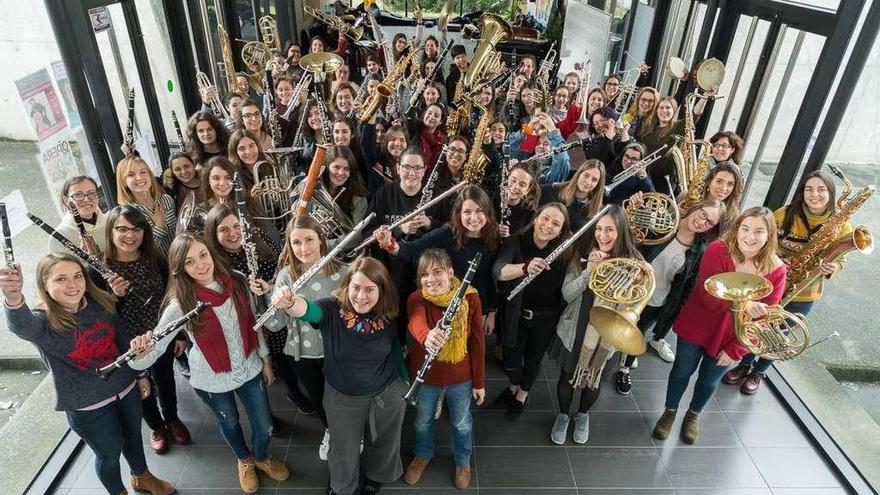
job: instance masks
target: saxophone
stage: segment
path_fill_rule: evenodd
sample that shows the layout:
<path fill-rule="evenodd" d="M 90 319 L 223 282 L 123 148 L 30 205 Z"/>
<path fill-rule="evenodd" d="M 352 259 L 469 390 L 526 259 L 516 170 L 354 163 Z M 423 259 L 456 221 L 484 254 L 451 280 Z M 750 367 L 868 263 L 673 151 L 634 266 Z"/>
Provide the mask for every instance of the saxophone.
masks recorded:
<path fill-rule="evenodd" d="M 474 104 L 477 108 L 483 112 L 475 132 L 471 151 L 467 162 L 464 166 L 463 177 L 468 183 L 476 185 L 481 185 L 485 175 L 485 169 L 489 162 L 488 158 L 482 150 L 482 144 L 485 138 L 486 133 L 493 118 L 492 113 L 487 109 Z"/>
<path fill-rule="evenodd" d="M 693 174 L 689 179 L 689 186 L 686 191 L 686 195 L 679 207 L 684 211 L 702 202 L 705 195 L 709 166 L 709 161 L 712 155 L 712 146 L 710 142 L 704 139 L 703 142 L 702 152 Z"/>
<path fill-rule="evenodd" d="M 470 116 L 472 107 L 472 101 L 464 98 L 464 79 L 462 76 L 457 83 L 452 103 L 453 110 L 451 111 L 447 128 L 447 135 L 450 139 L 458 134 L 462 126 L 462 122 L 467 122 Z"/>
<path fill-rule="evenodd" d="M 380 108 L 387 102 L 392 95 L 397 93 L 397 88 L 398 82 L 402 79 L 411 60 L 419 53 L 420 49 L 412 49 L 405 56 L 400 59 L 382 82 L 377 86 L 376 91 L 367 101 L 357 118 L 360 123 L 365 123 L 369 121 L 376 112 Z"/>
<path fill-rule="evenodd" d="M 836 262 L 842 259 L 846 253 L 856 249 L 866 255 L 873 250 L 873 241 L 871 232 L 863 225 L 856 226 L 851 234 L 840 236 L 841 230 L 856 212 L 875 193 L 875 188 L 869 185 L 864 187 L 852 196 L 853 185 L 837 167 L 829 166 L 833 173 L 844 182 L 845 191 L 837 203 L 837 210 L 825 221 L 814 235 L 810 236 L 809 242 L 797 253 L 787 259 L 788 270 L 786 291 L 780 304 L 784 306 L 800 293 L 822 277 L 820 267 L 823 262 Z"/>
<path fill-rule="evenodd" d="M 693 114 L 693 99 L 698 98 L 706 98 L 693 91 L 685 97 L 684 110 L 684 135 L 678 146 L 671 150 L 672 157 L 675 164 L 675 172 L 680 191 L 689 193 L 687 198 L 691 197 L 690 190 L 693 186 L 690 182 L 698 181 L 699 190 L 692 194 L 701 196 L 696 202 L 702 201 L 702 193 L 705 187 L 705 176 L 708 169 L 708 158 L 711 153 L 711 143 L 705 139 L 700 140 L 703 147 L 703 156 L 698 160 L 697 156 L 694 119 Z M 705 168 L 700 177 L 698 174 L 701 163 L 704 158 L 706 159 Z"/>

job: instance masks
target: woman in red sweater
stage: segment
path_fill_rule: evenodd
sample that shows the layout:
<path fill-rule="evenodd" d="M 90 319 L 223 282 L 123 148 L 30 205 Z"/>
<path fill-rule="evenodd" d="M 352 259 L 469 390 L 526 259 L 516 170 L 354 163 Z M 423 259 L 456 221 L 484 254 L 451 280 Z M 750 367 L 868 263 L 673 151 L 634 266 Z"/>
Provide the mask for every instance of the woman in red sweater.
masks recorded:
<path fill-rule="evenodd" d="M 410 295 L 407 302 L 407 311 L 409 318 L 409 331 L 416 342 L 409 356 L 410 375 L 415 376 L 425 359 L 428 348 L 440 351 L 431 367 L 419 392 L 415 422 L 415 455 L 403 477 L 407 484 L 417 484 L 434 453 L 434 418 L 438 400 L 445 398 L 450 417 L 451 443 L 455 464 L 454 482 L 457 489 L 468 488 L 471 480 L 470 459 L 473 448 L 472 432 L 473 423 L 470 411 L 471 397 L 480 405 L 485 398 L 485 368 L 484 364 L 485 346 L 480 299 L 475 288 L 469 287 L 465 293 L 465 298 L 452 321 L 452 332 L 447 338 L 437 325 L 462 282 L 454 276 L 452 261 L 445 251 L 438 249 L 428 249 L 421 255 L 417 269 L 418 290 Z"/>
<path fill-rule="evenodd" d="M 711 398 L 728 366 L 736 363 L 748 352 L 735 337 L 732 313 L 728 302 L 711 296 L 704 288 L 705 280 L 714 275 L 727 272 L 740 272 L 764 276 L 773 286 L 773 292 L 760 301 L 746 303 L 746 313 L 755 319 L 767 314 L 767 306 L 778 303 L 783 295 L 786 279 L 786 267 L 777 254 L 777 227 L 772 211 L 764 207 L 753 207 L 743 212 L 723 238 L 710 244 L 701 260 L 698 281 L 675 322 L 674 329 L 678 336 L 675 360 L 668 381 L 665 410 L 653 429 L 653 437 L 662 440 L 668 437 L 681 399 L 692 375 L 697 371 L 698 375 L 689 409 L 684 418 L 681 433 L 682 440 L 689 444 L 695 443 L 699 434 L 698 415 Z"/>

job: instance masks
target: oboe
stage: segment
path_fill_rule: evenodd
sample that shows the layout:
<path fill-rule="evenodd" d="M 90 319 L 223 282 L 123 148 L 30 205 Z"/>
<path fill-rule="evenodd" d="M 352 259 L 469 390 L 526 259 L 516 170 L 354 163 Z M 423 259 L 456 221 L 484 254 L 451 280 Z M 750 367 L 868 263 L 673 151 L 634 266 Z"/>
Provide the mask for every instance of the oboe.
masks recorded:
<path fill-rule="evenodd" d="M 448 147 L 448 144 L 443 144 L 441 152 L 422 190 L 422 194 L 419 203 L 417 204 L 417 208 L 421 207 L 431 201 L 433 197 L 435 185 L 439 175 L 440 168 L 446 166 L 446 159 Z"/>
<path fill-rule="evenodd" d="M 97 257 L 86 252 L 77 246 L 71 241 L 38 217 L 28 212 L 27 215 L 30 220 L 61 244 L 84 263 L 90 266 L 94 269 L 105 279 L 109 280 L 110 278 L 119 275 Z M 149 304 L 152 298 L 145 298 L 135 290 L 135 287 L 131 287 L 127 293 L 135 298 L 141 305 L 145 306 Z"/>
<path fill-rule="evenodd" d="M 437 327 L 442 331 L 447 339 L 450 335 L 452 330 L 451 325 L 454 318 L 460 307 L 462 302 L 466 295 L 466 291 L 471 284 L 474 275 L 482 257 L 482 253 L 477 253 L 469 263 L 468 269 L 439 322 L 437 323 Z M 403 396 L 403 400 L 412 405 L 416 405 L 420 388 L 424 382 L 426 375 L 440 351 L 434 351 L 426 348 L 427 352 L 424 361 L 418 371 L 407 393 Z M 481 329 L 471 329 L 471 331 L 481 331 Z"/>
<path fill-rule="evenodd" d="M 339 242 L 335 247 L 308 269 L 296 280 L 289 287 L 294 294 L 298 293 L 313 276 L 340 253 L 369 222 L 375 217 L 376 213 L 371 213 L 360 222 L 344 237 Z M 264 325 L 277 313 L 278 309 L 274 306 L 270 306 L 266 312 L 257 320 L 254 326 L 254 330 L 258 330 Z"/>
<path fill-rule="evenodd" d="M 330 146 L 332 143 L 332 124 L 328 117 L 327 108 L 322 96 L 317 93 L 313 93 L 313 97 L 316 101 L 317 107 L 319 111 L 322 125 L 322 132 L 323 144 Z"/>
<path fill-rule="evenodd" d="M 129 92 L 127 104 L 128 104 L 128 114 L 126 126 L 126 133 L 124 139 L 125 143 L 129 149 L 128 156 L 132 156 L 134 151 L 134 124 L 135 102 L 135 89 L 133 86 Z"/>
<path fill-rule="evenodd" d="M 239 173 L 235 172 L 233 178 L 234 193 L 239 220 L 242 233 L 242 248 L 244 252 L 248 270 L 254 277 L 259 278 L 259 267 L 257 254 L 251 225 L 248 219 L 245 195 Z"/>
<path fill-rule="evenodd" d="M 150 341 L 152 345 L 156 345 L 160 340 L 167 336 L 192 320 L 211 305 L 207 302 L 197 301 L 196 307 L 179 318 L 154 331 Z M 106 380 L 112 372 L 138 357 L 140 353 L 133 349 L 130 349 L 111 363 L 103 367 L 93 370 L 99 375 L 101 379 Z"/>
<path fill-rule="evenodd" d="M 4 239 L 4 250 L 5 260 L 7 267 L 12 268 L 18 264 L 15 261 L 14 256 L 11 231 L 8 220 L 8 216 L 5 203 L 0 201 L 0 222 L 2 222 L 2 231 Z"/>
<path fill-rule="evenodd" d="M 172 109 L 171 114 L 172 121 L 175 131 L 180 144 L 180 148 L 183 149 L 186 144 L 176 113 Z"/>
<path fill-rule="evenodd" d="M 611 205 L 606 205 L 582 227 L 553 250 L 544 260 L 549 264 L 554 261 L 580 237 L 584 235 L 611 207 Z M 530 283 L 541 273 L 536 274 L 528 274 L 508 295 L 506 300 L 510 301 L 515 297 Z"/>
<path fill-rule="evenodd" d="M 509 195 L 509 187 L 508 183 L 509 177 L 509 144 L 506 139 L 502 144 L 502 155 L 500 188 L 499 209 L 499 223 L 504 224 L 506 223 L 506 219 L 510 216 Z"/>
<path fill-rule="evenodd" d="M 88 232 L 85 227 L 84 222 L 74 202 L 70 201 L 68 204 L 69 209 L 73 217 L 81 237 L 84 242 L 88 245 L 95 245 L 93 236 Z"/>
<path fill-rule="evenodd" d="M 572 142 L 566 143 L 552 148 L 542 153 L 534 155 L 520 162 L 522 164 L 538 163 L 559 153 L 564 152 L 574 147 L 583 145 L 580 139 Z"/>

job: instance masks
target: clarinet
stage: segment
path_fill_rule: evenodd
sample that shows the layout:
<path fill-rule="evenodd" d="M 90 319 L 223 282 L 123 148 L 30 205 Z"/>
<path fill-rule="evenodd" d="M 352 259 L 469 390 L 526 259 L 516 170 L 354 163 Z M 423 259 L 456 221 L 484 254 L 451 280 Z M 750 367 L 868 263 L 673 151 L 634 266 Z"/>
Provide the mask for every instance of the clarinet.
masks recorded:
<path fill-rule="evenodd" d="M 443 61 L 451 50 L 453 43 L 447 43 L 443 50 L 439 54 L 436 62 L 432 69 L 432 71 L 425 76 L 425 86 L 420 90 L 414 91 L 408 103 L 408 108 L 412 111 L 416 106 L 424 91 L 425 87 L 430 84 L 432 84 L 441 66 Z"/>
<path fill-rule="evenodd" d="M 445 166 L 448 147 L 448 144 L 443 144 L 441 152 L 422 190 L 422 194 L 419 202 L 416 208 L 419 208 L 423 206 L 433 199 L 434 190 L 436 181 L 439 175 L 439 171 L 441 167 Z"/>
<path fill-rule="evenodd" d="M 335 247 L 308 269 L 296 280 L 289 286 L 294 294 L 298 293 L 312 277 L 328 263 L 336 257 L 372 219 L 377 215 L 373 212 L 368 215 L 360 222 L 344 237 L 339 242 Z M 277 312 L 278 308 L 274 306 L 270 306 L 266 312 L 257 320 L 253 328 L 254 330 L 258 330 L 268 322 Z"/>
<path fill-rule="evenodd" d="M 499 223 L 505 224 L 511 213 L 509 203 L 509 188 L 508 184 L 509 176 L 509 144 L 506 138 L 502 145 L 502 154 L 501 173 L 499 207 Z"/>
<path fill-rule="evenodd" d="M 2 230 L 4 241 L 4 254 L 7 267 L 12 268 L 16 266 L 17 264 L 14 258 L 11 229 L 9 225 L 7 212 L 5 202 L 0 202 L 0 222 L 2 222 Z"/>
<path fill-rule="evenodd" d="M 237 171 L 233 177 L 234 195 L 242 233 L 242 248 L 244 251 L 247 267 L 251 275 L 259 279 L 259 267 L 255 241 L 254 242 L 252 227 L 248 219 L 246 208 L 246 201 L 241 179 Z"/>
<path fill-rule="evenodd" d="M 155 345 L 162 339 L 191 321 L 211 305 L 207 302 L 197 301 L 196 307 L 179 318 L 154 331 L 150 341 L 151 345 Z M 102 380 L 107 380 L 112 372 L 133 360 L 140 355 L 136 350 L 130 349 L 111 363 L 103 367 L 94 370 Z"/>
<path fill-rule="evenodd" d="M 556 260 L 559 256 L 579 238 L 583 235 L 610 209 L 611 205 L 606 205 L 580 229 L 573 234 L 558 246 L 544 259 L 549 264 Z M 507 301 L 511 301 L 515 297 L 530 283 L 541 273 L 537 274 L 529 274 L 507 295 Z"/>
<path fill-rule="evenodd" d="M 577 140 L 572 142 L 567 143 L 554 147 L 547 151 L 533 156 L 519 162 L 521 164 L 539 163 L 540 162 L 559 153 L 564 152 L 574 147 L 581 146 L 583 141 Z"/>
<path fill-rule="evenodd" d="M 464 277 L 440 320 L 437 324 L 437 327 L 442 330 L 447 339 L 450 335 L 452 330 L 451 324 L 465 297 L 467 289 L 471 284 L 474 275 L 482 257 L 482 253 L 478 252 L 470 262 L 468 269 Z M 412 405 L 416 405 L 420 388 L 424 382 L 426 374 L 430 369 L 439 352 L 426 349 L 427 353 L 424 361 L 418 371 L 407 393 L 403 396 L 403 400 Z"/>
<path fill-rule="evenodd" d="M 317 107 L 319 111 L 322 124 L 322 132 L 323 144 L 327 145 L 331 145 L 332 141 L 332 126 L 331 122 L 328 118 L 328 114 L 326 105 L 322 97 L 317 93 L 313 93 L 313 96 L 316 100 Z M 320 88 L 320 85 L 316 87 Z"/>
<path fill-rule="evenodd" d="M 89 233 L 86 230 L 83 219 L 79 213 L 78 209 L 73 201 L 70 201 L 68 204 L 69 209 L 73 217 L 81 237 L 84 241 L 89 242 L 94 242 L 93 236 Z"/>
<path fill-rule="evenodd" d="M 27 215 L 30 220 L 61 244 L 84 263 L 96 270 L 103 278 L 108 279 L 119 275 L 96 256 L 89 254 L 77 246 L 71 241 L 38 217 L 28 212 Z M 135 290 L 135 287 L 131 287 L 127 293 L 133 297 L 143 306 L 147 306 L 153 298 L 145 298 L 140 293 Z"/>
<path fill-rule="evenodd" d="M 178 119 L 174 110 L 171 110 L 171 116 L 172 120 L 175 131 L 180 144 L 180 148 L 183 149 L 186 143 L 179 123 Z"/>
<path fill-rule="evenodd" d="M 128 114 L 126 128 L 126 133 L 124 139 L 125 144 L 129 147 L 129 157 L 133 155 L 134 149 L 134 124 L 135 102 L 135 88 L 132 87 L 129 93 L 127 102 L 128 106 Z"/>
<path fill-rule="evenodd" d="M 307 101 L 302 110 L 296 132 L 294 138 L 292 142 L 292 147 L 297 148 L 297 147 L 304 148 L 302 141 L 304 129 L 307 124 L 306 122 L 308 111 L 309 101 Z"/>
<path fill-rule="evenodd" d="M 359 102 L 362 104 L 366 94 L 367 86 L 367 82 L 365 79 L 359 87 L 356 96 L 355 94 L 354 102 Z M 356 112 L 354 104 L 351 109 L 346 116 L 349 120 L 354 120 Z"/>

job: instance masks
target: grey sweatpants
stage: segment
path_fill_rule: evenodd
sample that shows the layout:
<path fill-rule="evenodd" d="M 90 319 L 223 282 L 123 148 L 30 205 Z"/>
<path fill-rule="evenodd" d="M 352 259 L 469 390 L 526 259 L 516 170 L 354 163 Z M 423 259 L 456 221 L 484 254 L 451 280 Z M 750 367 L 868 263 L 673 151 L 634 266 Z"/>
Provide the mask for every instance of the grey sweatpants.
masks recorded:
<path fill-rule="evenodd" d="M 384 484 L 394 482 L 402 475 L 403 469 L 400 453 L 400 440 L 406 405 L 402 398 L 407 389 L 405 385 L 399 378 L 395 379 L 376 395 L 359 397 L 342 394 L 326 382 L 323 402 L 330 430 L 330 448 L 328 456 L 331 489 L 338 495 L 352 495 L 358 491 L 360 460 L 360 444 L 363 437 L 366 475 L 370 479 Z M 368 426 L 369 437 L 364 436 L 364 426 Z"/>

